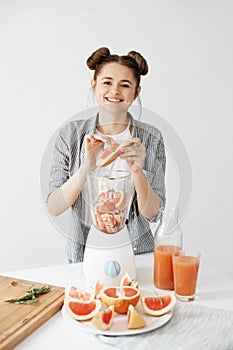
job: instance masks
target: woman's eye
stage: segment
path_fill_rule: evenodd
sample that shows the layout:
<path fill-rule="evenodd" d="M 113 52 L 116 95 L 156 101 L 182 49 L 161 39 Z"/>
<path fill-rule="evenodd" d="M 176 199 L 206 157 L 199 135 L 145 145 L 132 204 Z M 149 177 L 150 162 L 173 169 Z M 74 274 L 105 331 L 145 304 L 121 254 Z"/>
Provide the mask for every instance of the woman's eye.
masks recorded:
<path fill-rule="evenodd" d="M 122 84 L 122 87 L 127 88 L 131 87 L 127 84 Z"/>
<path fill-rule="evenodd" d="M 112 84 L 111 83 L 110 81 L 106 81 L 104 82 L 103 83 L 103 84 L 108 85 Z"/>

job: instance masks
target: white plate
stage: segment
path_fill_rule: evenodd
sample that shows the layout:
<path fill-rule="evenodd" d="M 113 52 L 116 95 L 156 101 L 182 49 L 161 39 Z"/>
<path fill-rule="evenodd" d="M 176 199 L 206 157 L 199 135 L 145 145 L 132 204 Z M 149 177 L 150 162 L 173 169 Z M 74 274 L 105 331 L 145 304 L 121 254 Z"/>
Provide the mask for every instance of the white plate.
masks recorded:
<path fill-rule="evenodd" d="M 127 329 L 127 318 L 126 314 L 121 315 L 116 313 L 114 315 L 113 323 L 111 329 L 104 331 L 100 330 L 93 325 L 91 320 L 87 321 L 78 321 L 74 319 L 68 314 L 63 305 L 62 310 L 62 315 L 65 320 L 71 325 L 81 330 L 94 334 L 100 334 L 112 336 L 117 336 L 138 334 L 147 332 L 158 328 L 169 322 L 173 314 L 173 311 L 161 316 L 157 317 L 146 315 L 142 308 L 140 301 L 136 307 L 136 308 L 142 315 L 146 322 L 146 326 L 144 328 L 136 329 Z M 156 296 L 152 292 L 146 291 L 141 291 L 141 295 Z"/>

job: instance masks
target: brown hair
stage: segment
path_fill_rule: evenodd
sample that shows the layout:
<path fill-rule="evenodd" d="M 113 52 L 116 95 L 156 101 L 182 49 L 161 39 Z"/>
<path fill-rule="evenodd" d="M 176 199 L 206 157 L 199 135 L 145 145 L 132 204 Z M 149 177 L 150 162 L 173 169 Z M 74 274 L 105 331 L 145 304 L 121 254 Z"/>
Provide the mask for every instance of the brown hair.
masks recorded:
<path fill-rule="evenodd" d="M 95 71 L 93 79 L 95 81 L 101 69 L 105 64 L 115 62 L 121 64 L 130 68 L 135 78 L 136 82 L 136 89 L 140 84 L 140 76 L 148 74 L 148 66 L 147 62 L 143 56 L 139 53 L 135 51 L 131 51 L 126 55 L 121 56 L 116 54 L 111 54 L 109 49 L 106 47 L 101 47 L 92 53 L 90 57 L 86 60 L 87 65 L 90 69 Z"/>

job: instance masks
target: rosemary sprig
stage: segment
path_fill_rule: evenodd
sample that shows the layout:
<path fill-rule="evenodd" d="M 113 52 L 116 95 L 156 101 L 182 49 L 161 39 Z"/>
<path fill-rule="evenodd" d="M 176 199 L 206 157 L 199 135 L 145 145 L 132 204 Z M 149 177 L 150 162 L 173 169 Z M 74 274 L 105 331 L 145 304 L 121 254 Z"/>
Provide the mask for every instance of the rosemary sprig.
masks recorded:
<path fill-rule="evenodd" d="M 37 297 L 44 294 L 49 292 L 50 291 L 50 287 L 48 286 L 44 286 L 40 288 L 32 288 L 26 292 L 28 293 L 28 294 L 22 297 L 14 299 L 5 300 L 5 302 L 7 302 L 17 304 L 26 304 L 35 305 L 39 303 L 39 299 L 37 299 Z M 31 300 L 30 302 L 28 301 Z"/>

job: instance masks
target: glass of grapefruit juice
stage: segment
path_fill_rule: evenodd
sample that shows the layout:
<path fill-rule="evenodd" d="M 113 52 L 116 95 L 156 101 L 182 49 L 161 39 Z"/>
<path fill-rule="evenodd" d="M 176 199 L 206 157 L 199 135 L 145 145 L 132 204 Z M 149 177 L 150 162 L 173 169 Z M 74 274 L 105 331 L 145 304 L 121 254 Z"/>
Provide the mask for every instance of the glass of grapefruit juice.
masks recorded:
<path fill-rule="evenodd" d="M 172 263 L 172 253 L 182 249 L 181 248 L 181 247 L 174 245 L 159 245 L 161 246 L 156 246 L 154 250 L 154 284 L 157 288 L 161 289 L 172 290 L 174 289 L 173 268 Z"/>
<path fill-rule="evenodd" d="M 175 294 L 178 300 L 183 301 L 191 301 L 195 299 L 196 293 L 196 289 L 198 274 L 200 259 L 200 252 L 188 251 L 181 250 L 173 253 L 172 256 L 173 271 L 174 279 L 174 286 Z"/>

